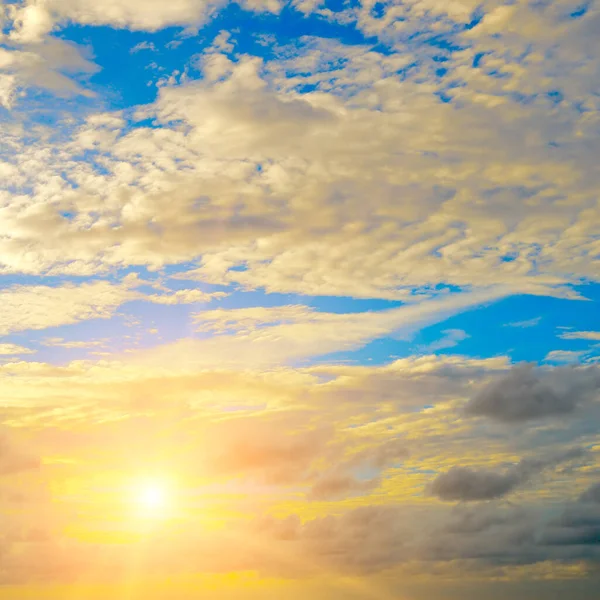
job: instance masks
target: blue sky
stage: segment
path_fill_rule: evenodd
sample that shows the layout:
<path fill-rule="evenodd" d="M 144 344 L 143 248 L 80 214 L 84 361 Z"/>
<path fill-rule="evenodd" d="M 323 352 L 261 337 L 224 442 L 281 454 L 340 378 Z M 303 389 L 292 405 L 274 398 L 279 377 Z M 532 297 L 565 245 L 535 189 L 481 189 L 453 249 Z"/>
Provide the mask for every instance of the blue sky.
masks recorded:
<path fill-rule="evenodd" d="M 0 574 L 9 598 L 83 596 L 120 595 L 131 580 L 139 597 L 162 599 L 156 576 L 170 582 L 169 598 L 188 599 L 208 591 L 222 598 L 389 598 L 411 600 L 491 597 L 500 580 L 517 600 L 562 594 L 593 600 L 600 557 L 600 432 L 600 179 L 596 163 L 600 148 L 600 6 L 597 0 L 391 0 L 381 1 L 187 0 L 0 0 L 0 450 L 0 523 L 12 523 L 0 552 L 12 561 Z M 134 576 L 126 570 L 143 552 L 147 560 Z"/>

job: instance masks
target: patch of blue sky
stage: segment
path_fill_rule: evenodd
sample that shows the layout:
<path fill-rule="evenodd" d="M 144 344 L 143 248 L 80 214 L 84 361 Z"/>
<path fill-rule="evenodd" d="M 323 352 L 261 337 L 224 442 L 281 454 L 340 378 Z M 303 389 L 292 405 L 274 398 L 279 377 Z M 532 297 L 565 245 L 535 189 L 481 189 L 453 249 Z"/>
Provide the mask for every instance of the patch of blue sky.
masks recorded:
<path fill-rule="evenodd" d="M 135 337 L 137 332 L 134 332 L 132 327 L 126 327 L 126 321 L 119 313 L 108 319 L 91 319 L 72 324 L 51 327 L 41 330 L 31 330 L 12 334 L 3 338 L 5 342 L 18 344 L 36 350 L 35 360 L 41 362 L 57 365 L 63 365 L 75 360 L 90 358 L 99 358 L 94 352 L 110 352 L 108 358 L 117 356 L 136 343 Z M 87 346 L 69 348 L 49 342 L 54 338 L 60 338 L 66 342 L 73 342 L 87 344 Z M 106 346 L 94 344 L 106 338 Z M 133 336 L 127 340 L 126 336 Z"/>
<path fill-rule="evenodd" d="M 156 56 L 160 55 L 161 67 L 167 75 L 181 67 L 181 52 L 172 52 L 164 48 L 180 32 L 182 28 L 167 28 L 153 33 L 133 31 L 105 26 L 93 26 L 72 24 L 63 28 L 57 35 L 64 40 L 72 41 L 81 46 L 89 48 L 99 69 L 90 80 L 92 90 L 96 91 L 103 99 L 105 110 L 119 110 L 137 105 L 150 103 L 156 98 L 157 86 L 147 84 L 152 70 L 149 68 Z M 140 42 L 151 42 L 160 52 L 148 51 L 130 52 Z"/>
<path fill-rule="evenodd" d="M 126 356 L 127 350 L 138 350 L 176 341 L 181 338 L 194 337 L 194 326 L 191 320 L 192 313 L 199 310 L 199 305 L 163 305 L 135 300 L 125 303 L 117 309 L 112 317 L 104 319 L 100 318 L 38 330 L 17 333 L 4 337 L 4 341 L 22 345 L 36 350 L 35 360 L 57 365 L 65 364 L 73 360 L 106 358 L 113 359 Z M 67 348 L 45 341 L 52 338 L 61 338 L 66 342 L 82 342 L 82 347 Z M 101 345 L 95 345 L 99 340 L 106 340 Z"/>
<path fill-rule="evenodd" d="M 411 350 L 413 344 L 410 339 L 403 339 L 400 337 L 387 337 L 387 336 L 372 341 L 359 348 L 331 353 L 318 357 L 309 361 L 302 361 L 302 365 L 309 362 L 312 364 L 343 364 L 377 366 L 388 364 L 394 360 L 408 357 L 413 354 Z"/>
<path fill-rule="evenodd" d="M 290 7 L 285 7 L 279 15 L 267 13 L 257 14 L 246 11 L 236 4 L 230 3 L 201 27 L 195 35 L 185 34 L 182 27 L 171 27 L 152 32 L 132 31 L 104 26 L 68 25 L 57 34 L 62 39 L 74 42 L 89 50 L 100 70 L 91 77 L 91 87 L 103 98 L 106 110 L 119 110 L 150 103 L 156 98 L 158 81 L 176 72 L 183 73 L 193 58 L 211 46 L 221 31 L 230 32 L 236 53 L 247 53 L 261 57 L 266 61 L 278 57 L 282 46 L 294 47 L 305 36 L 334 39 L 346 44 L 363 44 L 368 41 L 356 28 L 323 19 L 316 15 L 305 16 Z"/>
<path fill-rule="evenodd" d="M 462 355 L 485 359 L 506 355 L 514 362 L 528 361 L 541 362 L 553 350 L 584 351 L 600 354 L 600 347 L 588 340 L 569 340 L 560 338 L 559 334 L 570 331 L 600 330 L 597 303 L 600 299 L 600 284 L 577 287 L 576 291 L 593 301 L 578 301 L 577 310 L 573 310 L 573 301 L 554 297 L 526 296 L 515 296 L 476 307 L 421 329 L 404 328 L 395 335 L 383 337 L 372 341 L 361 348 L 333 353 L 318 358 L 316 362 L 321 363 L 334 362 L 376 365 L 386 364 L 397 358 L 403 358 L 417 354 Z M 448 337 L 447 330 L 462 330 L 468 336 L 463 339 L 457 338 L 454 345 L 429 351 L 428 347 L 435 348 L 436 342 Z M 505 327 L 510 323 L 532 321 L 539 318 L 532 335 L 532 327 Z M 370 309 L 368 301 L 360 307 L 364 310 L 375 309 L 375 303 Z M 381 310 L 391 307 L 378 304 L 376 309 Z"/>
<path fill-rule="evenodd" d="M 481 23 L 485 15 L 485 11 L 482 4 L 472 12 L 470 20 L 465 26 L 465 30 L 471 30 Z"/>
<path fill-rule="evenodd" d="M 576 291 L 593 301 L 576 301 L 552 297 L 534 296 L 514 296 L 458 314 L 442 322 L 423 329 L 413 339 L 414 346 L 431 344 L 444 337 L 444 331 L 450 329 L 461 329 L 471 336 L 458 342 L 456 346 L 440 350 L 440 354 L 461 354 L 484 358 L 507 355 L 515 362 L 528 361 L 542 361 L 548 353 L 554 350 L 587 350 L 592 344 L 585 340 L 566 340 L 558 337 L 560 333 L 593 329 L 600 330 L 600 320 L 598 316 L 597 303 L 600 299 L 600 285 L 577 286 Z M 530 321 L 539 318 L 533 333 L 531 327 L 505 327 L 509 323 Z M 572 302 L 577 302 L 576 308 Z"/>
<path fill-rule="evenodd" d="M 584 17 L 588 12 L 592 4 L 591 0 L 583 3 L 573 10 L 568 15 L 570 19 L 578 19 Z"/>

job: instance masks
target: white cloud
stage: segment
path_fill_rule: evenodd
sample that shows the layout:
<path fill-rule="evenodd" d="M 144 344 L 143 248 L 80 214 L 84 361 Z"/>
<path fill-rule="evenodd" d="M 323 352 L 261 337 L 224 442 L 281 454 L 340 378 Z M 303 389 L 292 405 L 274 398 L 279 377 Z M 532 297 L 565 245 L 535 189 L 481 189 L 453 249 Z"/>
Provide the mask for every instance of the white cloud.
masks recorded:
<path fill-rule="evenodd" d="M 535 317 L 535 318 L 519 321 L 509 323 L 505 324 L 506 327 L 523 328 L 529 328 L 537 326 L 541 322 L 541 317 Z"/>
<path fill-rule="evenodd" d="M 143 41 L 137 44 L 133 47 L 131 48 L 130 53 L 136 53 L 144 50 L 153 51 L 153 52 L 157 50 L 153 42 Z"/>
<path fill-rule="evenodd" d="M 228 293 L 222 292 L 214 292 L 210 293 L 195 289 L 184 289 L 174 291 L 170 293 L 162 294 L 153 294 L 142 296 L 143 300 L 159 304 L 173 305 L 180 304 L 207 303 L 215 299 L 219 299 L 228 296 Z"/>
<path fill-rule="evenodd" d="M 581 340 L 600 341 L 600 332 L 596 331 L 570 331 L 562 333 L 558 336 L 562 339 L 577 340 Z"/>
<path fill-rule="evenodd" d="M 559 363 L 577 363 L 587 353 L 584 351 L 575 351 L 557 350 L 553 350 L 546 355 L 544 359 L 546 362 Z"/>
<path fill-rule="evenodd" d="M 103 319 L 109 318 L 122 303 L 134 297 L 129 280 L 122 284 L 115 284 L 104 281 L 96 281 L 78 285 L 66 284 L 56 287 L 42 285 L 28 286 L 13 286 L 0 291 L 0 302 L 2 309 L 0 316 L 0 336 L 19 331 L 45 329 L 45 328 L 74 323 L 85 320 L 98 318 Z"/>
<path fill-rule="evenodd" d="M 56 347 L 70 349 L 79 349 L 84 348 L 84 349 L 96 347 L 102 347 L 106 346 L 110 339 L 106 338 L 101 340 L 87 340 L 83 341 L 71 340 L 66 340 L 60 337 L 54 337 L 52 338 L 46 338 L 42 341 L 42 345 L 49 347 Z"/>
<path fill-rule="evenodd" d="M 90 74 L 97 70 L 96 66 L 91 62 L 83 57 L 76 46 L 55 38 L 51 38 L 24 46 L 22 50 L 9 47 L 0 48 L 0 101 L 5 108 L 12 108 L 17 98 L 25 94 L 29 88 L 43 88 L 59 95 L 81 94 L 88 97 L 93 96 L 92 92 L 85 89 L 68 76 L 69 73 L 79 73 Z"/>
<path fill-rule="evenodd" d="M 406 299 L 416 286 L 424 292 L 441 283 L 462 287 L 501 284 L 513 285 L 526 293 L 565 294 L 564 284 L 598 278 L 596 225 L 598 209 L 594 194 L 598 183 L 590 157 L 597 142 L 589 114 L 568 108 L 555 115 L 544 102 L 524 104 L 510 98 L 505 79 L 496 79 L 471 65 L 475 49 L 458 52 L 447 65 L 464 84 L 456 88 L 462 109 L 438 100 L 441 83 L 431 79 L 429 58 L 402 78 L 396 75 L 414 56 L 402 46 L 397 53 L 381 54 L 366 46 L 348 47 L 336 42 L 303 38 L 297 46 L 286 48 L 286 58 L 265 63 L 255 57 L 239 56 L 236 63 L 213 48 L 201 58 L 204 79 L 161 89 L 158 100 L 139 111 L 139 118 L 155 118 L 158 127 L 124 130 L 120 115 L 92 117 L 61 150 L 50 153 L 42 140 L 19 149 L 18 159 L 3 168 L 14 171 L 13 184 L 32 190 L 24 203 L 6 191 L 0 257 L 3 272 L 90 274 L 123 265 L 161 266 L 197 260 L 197 267 L 184 275 L 191 279 L 274 292 Z M 76 158 L 83 150 L 99 158 L 102 170 Z M 474 97 L 482 94 L 503 100 L 500 105 L 483 105 Z M 549 144 L 561 139 L 572 141 L 549 152 Z M 76 214 L 67 220 L 59 215 L 70 210 Z M 471 44 L 484 43 L 479 35 Z"/>
<path fill-rule="evenodd" d="M 35 353 L 35 350 L 29 348 L 14 344 L 8 343 L 0 343 L 0 356 L 21 355 L 27 354 L 31 354 Z"/>
<path fill-rule="evenodd" d="M 444 337 L 425 346 L 419 349 L 422 351 L 431 352 L 455 347 L 457 345 L 462 341 L 470 337 L 465 331 L 458 329 L 451 329 L 443 331 Z"/>
<path fill-rule="evenodd" d="M 11 15 L 14 20 L 14 29 L 13 38 L 23 41 L 36 41 L 54 27 L 71 22 L 87 25 L 107 25 L 118 28 L 137 30 L 155 31 L 169 26 L 199 27 L 217 10 L 227 4 L 226 0 L 132 0 L 125 2 L 117 0 L 45 0 L 41 3 L 37 0 L 24 0 L 12 7 Z M 243 4 L 247 9 L 259 12 L 278 12 L 281 5 L 278 0 L 246 0 Z"/>
<path fill-rule="evenodd" d="M 341 351 L 359 348 L 371 340 L 402 331 L 407 335 L 426 324 L 441 321 L 453 314 L 479 304 L 496 300 L 506 295 L 509 291 L 499 287 L 436 298 L 384 311 L 350 314 L 321 313 L 304 306 L 289 306 L 269 308 L 219 309 L 197 313 L 194 318 L 199 330 L 220 334 L 201 340 L 188 339 L 138 353 L 135 360 L 142 363 L 177 364 L 183 367 L 210 365 L 275 365 Z"/>

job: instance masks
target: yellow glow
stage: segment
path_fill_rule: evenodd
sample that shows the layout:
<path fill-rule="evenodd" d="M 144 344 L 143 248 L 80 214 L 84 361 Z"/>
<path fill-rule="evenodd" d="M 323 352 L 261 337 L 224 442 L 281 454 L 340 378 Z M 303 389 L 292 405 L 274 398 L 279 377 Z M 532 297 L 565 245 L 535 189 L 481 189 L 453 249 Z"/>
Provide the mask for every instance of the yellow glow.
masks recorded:
<path fill-rule="evenodd" d="M 168 506 L 169 495 L 166 484 L 161 481 L 145 481 L 136 486 L 134 499 L 137 508 L 141 510 L 143 514 L 158 515 L 164 514 Z"/>

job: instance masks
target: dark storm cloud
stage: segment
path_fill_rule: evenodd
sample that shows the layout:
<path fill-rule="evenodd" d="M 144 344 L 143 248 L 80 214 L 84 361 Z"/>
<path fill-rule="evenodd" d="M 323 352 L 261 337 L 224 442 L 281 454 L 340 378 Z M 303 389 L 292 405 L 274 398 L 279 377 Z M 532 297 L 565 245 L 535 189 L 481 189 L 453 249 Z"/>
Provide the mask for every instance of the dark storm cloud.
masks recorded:
<path fill-rule="evenodd" d="M 468 415 L 488 417 L 506 423 L 515 423 L 547 417 L 564 415 L 574 412 L 579 405 L 593 398 L 600 390 L 600 370 L 595 366 L 584 368 L 560 367 L 547 371 L 536 369 L 531 364 L 522 364 L 514 367 L 506 374 L 491 382 L 482 389 L 468 402 L 465 410 Z"/>

